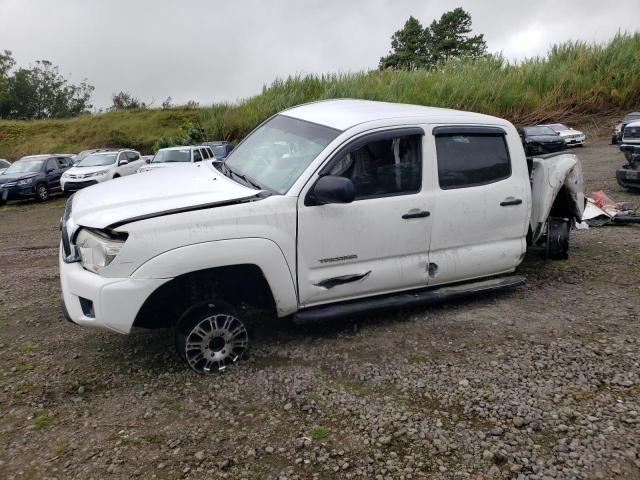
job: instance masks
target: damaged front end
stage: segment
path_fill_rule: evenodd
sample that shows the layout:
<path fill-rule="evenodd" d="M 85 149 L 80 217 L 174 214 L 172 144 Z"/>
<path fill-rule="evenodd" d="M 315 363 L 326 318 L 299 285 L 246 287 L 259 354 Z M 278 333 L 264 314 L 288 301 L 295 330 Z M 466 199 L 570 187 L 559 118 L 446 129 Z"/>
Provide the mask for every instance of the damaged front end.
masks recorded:
<path fill-rule="evenodd" d="M 640 190 L 640 145 L 623 145 L 619 148 L 625 155 L 627 163 L 616 171 L 616 179 L 619 185 L 625 188 L 635 190 Z"/>

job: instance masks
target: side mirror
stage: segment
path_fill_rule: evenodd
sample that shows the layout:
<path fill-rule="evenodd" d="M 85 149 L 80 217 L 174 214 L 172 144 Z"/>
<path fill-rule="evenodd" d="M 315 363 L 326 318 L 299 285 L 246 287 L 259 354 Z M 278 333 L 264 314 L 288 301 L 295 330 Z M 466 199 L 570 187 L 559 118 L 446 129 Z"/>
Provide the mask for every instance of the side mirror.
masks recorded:
<path fill-rule="evenodd" d="M 354 185 L 350 179 L 344 177 L 328 175 L 320 178 L 313 187 L 307 199 L 306 205 L 342 204 L 346 203 L 350 203 L 354 201 L 355 195 Z"/>
<path fill-rule="evenodd" d="M 119 159 L 118 166 L 123 166 L 128 165 L 129 161 L 125 159 L 121 159 L 120 161 Z"/>

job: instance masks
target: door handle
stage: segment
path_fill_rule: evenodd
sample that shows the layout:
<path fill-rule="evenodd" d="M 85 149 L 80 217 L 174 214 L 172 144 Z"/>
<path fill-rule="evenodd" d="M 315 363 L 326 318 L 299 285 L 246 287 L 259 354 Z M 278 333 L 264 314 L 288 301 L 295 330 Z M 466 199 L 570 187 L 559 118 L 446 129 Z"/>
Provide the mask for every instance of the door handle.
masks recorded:
<path fill-rule="evenodd" d="M 423 218 L 431 216 L 429 211 L 422 211 L 417 209 L 413 209 L 401 216 L 404 219 Z"/>
<path fill-rule="evenodd" d="M 508 197 L 508 198 L 501 202 L 500 201 L 500 206 L 513 206 L 522 204 L 522 200 L 520 199 L 516 199 L 512 197 Z"/>

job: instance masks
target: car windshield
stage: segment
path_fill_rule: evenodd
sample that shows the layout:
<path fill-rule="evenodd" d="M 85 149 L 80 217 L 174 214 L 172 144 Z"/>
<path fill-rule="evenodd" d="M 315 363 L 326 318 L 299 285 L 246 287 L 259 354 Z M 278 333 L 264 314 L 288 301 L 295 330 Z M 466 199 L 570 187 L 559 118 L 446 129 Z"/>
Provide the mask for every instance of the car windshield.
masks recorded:
<path fill-rule="evenodd" d="M 268 121 L 256 130 L 232 151 L 225 162 L 226 166 L 237 176 L 244 176 L 249 182 L 279 193 L 285 193 L 324 148 L 342 132 L 331 128 L 284 116 L 278 115 Z"/>
<path fill-rule="evenodd" d="M 35 159 L 31 160 L 26 157 L 9 166 L 3 173 L 7 175 L 9 174 L 26 173 L 30 172 L 35 173 L 41 171 L 44 159 Z"/>
<path fill-rule="evenodd" d="M 12 164 L 4 159 L 0 159 L 0 168 L 5 168 Z"/>
<path fill-rule="evenodd" d="M 528 127 L 524 129 L 527 134 L 532 136 L 545 135 L 557 135 L 555 131 L 548 127 L 544 126 L 539 126 L 535 127 Z"/>
<path fill-rule="evenodd" d="M 556 123 L 558 124 L 554 124 L 546 125 L 550 128 L 556 132 L 566 131 L 571 129 L 563 124 Z"/>
<path fill-rule="evenodd" d="M 216 146 L 212 147 L 213 152 L 215 157 L 218 158 L 223 158 L 226 154 L 226 147 L 223 145 L 219 145 L 221 146 Z"/>
<path fill-rule="evenodd" d="M 158 163 L 181 162 L 190 162 L 191 160 L 190 149 L 174 149 L 170 150 L 161 150 L 156 153 L 151 162 L 152 163 Z"/>
<path fill-rule="evenodd" d="M 95 153 L 97 154 L 92 154 L 86 157 L 75 166 L 80 167 L 106 166 L 114 164 L 117 154 L 115 153 Z"/>
<path fill-rule="evenodd" d="M 623 120 L 624 123 L 628 123 L 635 120 L 639 120 L 640 118 L 640 113 L 630 113 L 625 116 Z"/>

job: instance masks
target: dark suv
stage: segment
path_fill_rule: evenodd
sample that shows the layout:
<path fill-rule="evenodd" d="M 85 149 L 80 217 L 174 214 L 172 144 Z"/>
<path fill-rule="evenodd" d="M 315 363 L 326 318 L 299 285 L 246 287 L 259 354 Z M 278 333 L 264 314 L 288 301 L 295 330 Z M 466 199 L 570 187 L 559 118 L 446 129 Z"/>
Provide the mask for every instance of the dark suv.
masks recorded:
<path fill-rule="evenodd" d="M 51 154 L 26 156 L 10 165 L 0 176 L 0 206 L 8 200 L 34 198 L 39 201 L 44 201 L 48 199 L 50 193 L 60 191 L 60 178 L 64 172 L 72 166 L 71 156 Z"/>

